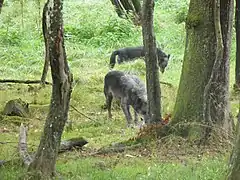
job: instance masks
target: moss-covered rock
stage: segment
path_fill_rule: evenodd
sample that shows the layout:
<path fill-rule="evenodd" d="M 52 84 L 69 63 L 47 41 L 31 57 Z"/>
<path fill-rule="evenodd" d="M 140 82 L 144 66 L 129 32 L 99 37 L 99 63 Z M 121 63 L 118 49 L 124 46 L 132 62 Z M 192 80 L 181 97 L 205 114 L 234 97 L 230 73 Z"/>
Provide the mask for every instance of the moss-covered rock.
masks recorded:
<path fill-rule="evenodd" d="M 28 117 L 29 111 L 29 104 L 25 102 L 19 98 L 20 99 L 17 99 L 11 100 L 7 102 L 3 111 L 3 113 L 4 115 L 13 116 Z"/>

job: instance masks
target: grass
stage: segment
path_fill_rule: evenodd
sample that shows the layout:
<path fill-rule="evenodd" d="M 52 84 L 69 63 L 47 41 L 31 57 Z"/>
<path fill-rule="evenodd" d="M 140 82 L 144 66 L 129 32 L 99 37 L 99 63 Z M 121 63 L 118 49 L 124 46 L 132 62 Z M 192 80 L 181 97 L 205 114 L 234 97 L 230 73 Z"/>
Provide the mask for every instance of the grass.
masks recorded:
<path fill-rule="evenodd" d="M 86 138 L 89 142 L 83 152 L 71 152 L 60 155 L 57 164 L 57 169 L 61 176 L 67 179 L 171 179 L 187 180 L 220 179 L 226 175 L 227 164 L 228 158 L 224 155 L 207 155 L 201 158 L 189 155 L 178 158 L 165 156 L 159 157 L 154 152 L 162 150 L 156 149 L 144 156 L 137 152 L 132 151 L 122 154 L 107 156 L 89 156 L 89 151 L 114 143 L 126 140 L 136 135 L 137 129 L 126 129 L 126 121 L 119 107 L 114 104 L 113 111 L 113 120 L 107 119 L 107 112 L 101 108 L 105 101 L 103 93 L 103 79 L 108 70 L 109 57 L 113 49 L 126 46 L 130 46 L 142 44 L 141 29 L 122 19 L 118 18 L 110 2 L 106 0 L 98 1 L 69 0 L 64 2 L 64 19 L 66 51 L 69 64 L 74 76 L 74 87 L 70 104 L 94 120 L 89 120 L 70 108 L 69 119 L 73 121 L 73 131 L 64 131 L 62 138 L 65 139 L 80 136 Z M 6 1 L 0 17 L 0 78 L 11 79 L 40 79 L 44 60 L 44 45 L 40 27 L 41 18 L 37 1 L 24 1 L 23 10 L 19 1 Z M 187 1 L 167 1 L 159 0 L 155 9 L 155 30 L 157 40 L 166 53 L 171 53 L 171 59 L 165 73 L 160 76 L 161 80 L 173 84 L 173 89 L 161 84 L 163 109 L 163 113 L 171 113 L 173 109 L 181 72 L 185 40 L 185 30 L 184 23 L 179 23 L 187 8 Z M 5 84 L 0 84 L 0 112 L 4 107 L 6 102 L 15 98 L 21 98 L 30 104 L 30 116 L 27 120 L 29 124 L 28 142 L 30 151 L 36 150 L 47 114 L 51 93 L 51 87 L 41 88 L 37 85 L 31 85 L 36 89 L 29 92 L 29 85 Z M 0 134 L 0 142 L 6 141 L 15 142 L 10 144 L 0 144 L 0 160 L 10 160 L 9 164 L 0 168 L 0 179 L 7 180 L 17 179 L 26 171 L 18 160 L 19 156 L 17 149 L 19 118 L 13 117 L 0 117 L 0 129 L 5 128 L 10 132 Z M 116 69 L 132 72 L 140 76 L 145 81 L 145 65 L 141 60 L 121 65 L 116 65 Z M 234 75 L 233 71 L 235 55 L 235 40 L 233 36 L 233 45 L 231 57 L 231 71 L 230 78 L 232 87 Z M 232 111 L 235 115 L 238 109 L 238 104 L 234 95 L 231 96 Z M 51 81 L 51 77 L 48 73 L 48 81 Z M 44 4 L 41 0 L 40 10 Z"/>

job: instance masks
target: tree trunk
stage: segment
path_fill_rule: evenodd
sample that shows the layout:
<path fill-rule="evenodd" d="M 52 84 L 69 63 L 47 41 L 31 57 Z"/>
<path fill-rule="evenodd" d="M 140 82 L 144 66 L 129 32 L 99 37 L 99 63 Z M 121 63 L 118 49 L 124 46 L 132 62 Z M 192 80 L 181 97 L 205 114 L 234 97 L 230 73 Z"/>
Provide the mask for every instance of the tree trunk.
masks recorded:
<path fill-rule="evenodd" d="M 239 0 L 236 0 L 236 5 L 235 16 L 235 20 L 236 36 L 236 57 L 235 74 L 235 82 L 234 89 L 239 90 L 240 90 L 240 4 Z"/>
<path fill-rule="evenodd" d="M 119 2 L 121 1 L 117 0 L 111 0 L 111 2 L 114 6 L 117 13 L 120 18 L 126 18 L 125 15 L 124 10 L 120 3 Z"/>
<path fill-rule="evenodd" d="M 146 67 L 146 78 L 147 84 L 148 106 L 148 112 L 150 116 L 150 122 L 147 123 L 156 123 L 161 121 L 161 93 L 159 79 L 159 68 L 157 64 L 156 45 L 156 40 L 153 27 L 153 20 L 154 4 L 154 0 L 144 0 L 143 5 L 142 34 L 143 32 L 143 42 L 146 54 L 145 53 Z"/>
<path fill-rule="evenodd" d="M 220 13 L 220 8 L 215 1 L 201 0 L 191 0 L 190 3 L 186 24 L 187 31 L 186 38 L 186 43 L 183 66 L 178 93 L 173 115 L 172 124 L 190 122 L 196 122 L 202 124 L 207 123 L 209 126 L 210 120 L 212 125 L 217 123 L 220 127 L 226 127 L 231 131 L 232 124 L 230 123 L 229 112 L 229 105 L 228 101 L 229 95 L 228 89 L 229 83 L 229 49 L 231 46 L 231 38 L 232 4 L 232 0 L 221 0 L 221 16 Z M 184 136 L 190 136 L 201 137 L 208 129 L 198 126 L 181 126 L 180 130 L 180 134 Z M 220 27 L 220 19 L 222 24 Z"/>
<path fill-rule="evenodd" d="M 222 128 L 226 131 L 224 134 L 225 137 L 232 132 L 232 125 L 230 116 L 229 99 L 229 57 L 231 45 L 232 26 L 233 12 L 233 0 L 218 0 L 214 8 L 214 17 L 215 33 L 217 42 L 216 47 L 216 57 L 212 71 L 209 81 L 204 90 L 204 117 L 205 122 L 208 126 L 205 131 L 205 135 L 204 139 L 206 140 L 210 136 L 210 132 L 212 132 L 214 126 Z M 223 134 L 222 130 L 218 135 Z"/>
<path fill-rule="evenodd" d="M 65 51 L 63 35 L 63 28 L 62 9 L 63 5 L 62 0 L 50 0 L 48 10 L 49 17 L 49 22 L 46 24 L 51 26 L 46 29 L 49 29 L 49 53 L 53 85 L 52 88 L 52 92 L 51 103 L 49 113 L 47 117 L 40 143 L 37 152 L 33 161 L 30 165 L 28 170 L 33 173 L 32 179 L 47 179 L 53 176 L 55 172 L 55 167 L 57 156 L 59 149 L 61 140 L 61 136 L 64 128 L 65 123 L 68 119 L 68 115 L 69 105 L 72 88 L 72 76 L 69 69 L 66 59 L 66 55 Z"/>
<path fill-rule="evenodd" d="M 2 6 L 3 6 L 4 0 L 0 0 L 0 12 L 1 14 Z"/>
<path fill-rule="evenodd" d="M 43 34 L 45 45 L 45 59 L 44 66 L 41 79 L 41 83 L 44 85 L 46 81 L 46 79 L 50 61 L 49 58 L 49 49 L 48 32 L 47 25 L 46 23 L 50 21 L 46 18 L 49 18 L 47 14 L 48 10 L 48 8 L 49 0 L 45 3 L 43 10 L 42 17 L 42 28 Z"/>
<path fill-rule="evenodd" d="M 141 25 L 141 4 L 139 0 L 111 0 L 111 2 L 114 6 L 117 13 L 120 18 L 122 18 L 131 19 L 134 24 L 137 25 Z"/>
<path fill-rule="evenodd" d="M 239 104 L 239 108 L 238 119 L 236 133 L 235 141 L 235 145 L 234 145 L 232 153 L 230 158 L 228 174 L 227 179 L 230 180 L 238 180 L 240 176 L 240 106 Z"/>

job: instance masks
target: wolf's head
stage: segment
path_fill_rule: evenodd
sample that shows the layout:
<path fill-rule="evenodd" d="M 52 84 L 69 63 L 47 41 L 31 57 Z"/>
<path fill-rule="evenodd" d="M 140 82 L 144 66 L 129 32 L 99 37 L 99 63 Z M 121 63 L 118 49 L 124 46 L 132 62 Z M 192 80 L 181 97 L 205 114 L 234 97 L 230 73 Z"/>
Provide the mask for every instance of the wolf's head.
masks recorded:
<path fill-rule="evenodd" d="M 144 96 L 138 96 L 134 106 L 135 106 L 134 108 L 137 113 L 142 115 L 145 122 L 146 119 L 147 121 L 148 116 L 147 111 L 148 104 L 147 106 L 147 95 L 142 95 Z"/>
<path fill-rule="evenodd" d="M 157 50 L 158 58 L 158 64 L 161 72 L 164 73 L 165 69 L 167 66 L 169 61 L 170 55 L 169 53 L 168 55 L 163 52 L 163 51 L 158 48 Z"/>

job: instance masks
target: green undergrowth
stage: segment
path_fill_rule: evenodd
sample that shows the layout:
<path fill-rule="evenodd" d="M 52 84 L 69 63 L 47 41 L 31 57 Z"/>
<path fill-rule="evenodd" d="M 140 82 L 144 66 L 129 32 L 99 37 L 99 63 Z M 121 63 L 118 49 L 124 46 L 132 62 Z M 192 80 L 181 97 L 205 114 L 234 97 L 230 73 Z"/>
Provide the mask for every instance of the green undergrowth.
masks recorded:
<path fill-rule="evenodd" d="M 225 156 L 201 158 L 194 157 L 186 155 L 175 157 L 170 162 L 168 156 L 155 157 L 154 153 L 146 151 L 144 156 L 139 155 L 137 151 L 126 152 L 122 154 L 101 156 L 91 156 L 90 153 L 100 148 L 121 142 L 126 142 L 137 134 L 138 129 L 131 129 L 126 127 L 126 121 L 120 108 L 115 101 L 113 105 L 113 119 L 108 119 L 107 112 L 104 108 L 105 98 L 103 92 L 103 82 L 105 74 L 109 71 L 108 65 L 111 53 L 114 49 L 129 46 L 137 46 L 142 44 L 141 28 L 133 26 L 131 22 L 118 18 L 110 1 L 104 0 L 76 1 L 75 0 L 64 1 L 64 23 L 66 52 L 68 61 L 74 80 L 69 119 L 73 125 L 72 130 L 65 130 L 61 139 L 84 137 L 89 142 L 84 148 L 82 152 L 75 151 L 59 155 L 57 165 L 57 170 L 64 179 L 164 179 L 172 180 L 179 179 L 183 180 L 196 179 L 221 179 L 226 174 L 227 160 Z M 10 1 L 5 1 L 0 18 L 0 79 L 39 80 L 41 76 L 44 59 L 44 44 L 41 32 L 41 11 L 44 1 L 23 1 L 23 10 L 19 1 Z M 0 142 L 9 142 L 0 144 L 0 160 L 9 160 L 6 166 L 0 168 L 0 180 L 18 179 L 25 171 L 20 162 L 17 147 L 20 121 L 24 121 L 28 128 L 28 150 L 33 153 L 37 148 L 49 108 L 51 93 L 51 86 L 47 85 L 44 89 L 39 85 L 11 84 L 0 84 L 0 111 L 2 111 L 6 102 L 12 99 L 20 98 L 30 104 L 30 114 L 28 118 L 23 119 L 15 117 L 0 116 Z M 172 112 L 177 92 L 183 58 L 185 41 L 185 31 L 184 20 L 187 9 L 187 1 L 168 1 L 158 0 L 155 7 L 155 33 L 158 44 L 166 53 L 171 54 L 170 62 L 164 74 L 160 74 L 160 81 L 171 83 L 173 87 L 161 84 L 162 106 L 163 115 Z M 115 69 L 135 74 L 145 81 L 145 64 L 141 59 L 120 65 L 116 64 Z M 232 87 L 234 75 L 234 48 L 235 38 L 233 38 L 233 45 L 231 57 L 231 71 L 230 78 Z M 231 94 L 232 111 L 235 116 L 238 109 L 237 95 Z M 161 151 L 161 147 L 153 147 L 154 151 Z M 50 71 L 46 80 L 51 81 Z M 40 2 L 40 11 L 37 3 Z"/>
<path fill-rule="evenodd" d="M 227 168 L 227 162 L 225 158 L 219 157 L 211 157 L 205 158 L 201 160 L 196 159 L 188 160 L 180 160 L 173 162 L 164 160 L 160 160 L 153 157 L 149 158 L 126 155 L 111 156 L 99 157 L 80 157 L 76 160 L 76 155 L 73 156 L 68 154 L 67 156 L 61 156 L 58 158 L 57 169 L 59 178 L 79 180 L 97 180 L 102 179 L 111 180 L 113 179 L 130 180 L 134 179 L 139 180 L 144 179 L 165 180 L 163 179 L 172 180 L 180 179 L 183 180 L 206 180 L 210 179 L 214 180 L 223 179 L 225 175 Z M 9 167 L 3 167 L 3 172 L 0 171 L 0 175 L 4 175 L 3 180 L 7 180 L 9 179 L 14 180 L 25 173 L 25 169 L 21 168 L 17 168 L 9 165 Z M 6 169 L 9 171 L 4 171 Z"/>

